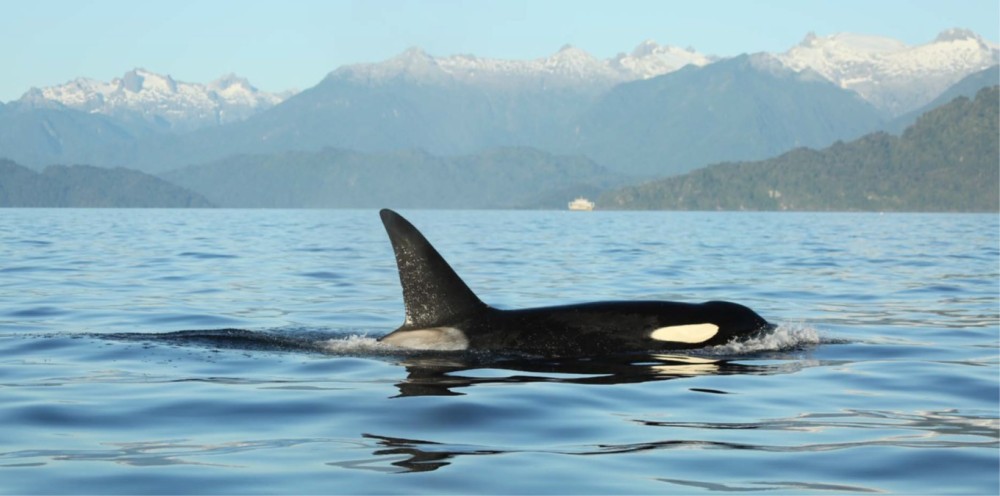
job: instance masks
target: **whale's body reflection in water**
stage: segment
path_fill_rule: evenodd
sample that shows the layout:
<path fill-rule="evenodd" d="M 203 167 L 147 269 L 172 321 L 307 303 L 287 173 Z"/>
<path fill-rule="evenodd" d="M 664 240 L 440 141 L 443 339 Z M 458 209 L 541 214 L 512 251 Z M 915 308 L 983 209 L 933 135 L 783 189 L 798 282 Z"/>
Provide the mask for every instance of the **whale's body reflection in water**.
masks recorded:
<path fill-rule="evenodd" d="M 470 351 L 452 352 L 404 350 L 380 343 L 376 339 L 355 334 L 310 330 L 289 330 L 255 331 L 236 329 L 201 330 L 160 333 L 125 333 L 101 335 L 105 339 L 153 342 L 176 345 L 229 349 L 319 354 L 335 357 L 360 357 L 385 361 L 405 367 L 406 377 L 396 384 L 400 396 L 436 396 L 461 395 L 464 388 L 501 383 L 557 383 L 607 385 L 650 382 L 708 375 L 768 375 L 792 373 L 810 365 L 811 361 L 799 355 L 820 342 L 816 331 L 807 327 L 779 326 L 773 333 L 753 341 L 691 352 L 665 353 L 634 353 L 589 357 L 538 357 L 515 354 L 501 354 Z M 701 388 L 703 392 L 726 394 L 726 391 Z"/>
<path fill-rule="evenodd" d="M 749 365 L 730 360 L 694 356 L 659 354 L 629 354 L 590 358 L 504 358 L 417 356 L 405 358 L 399 362 L 408 371 L 406 380 L 397 384 L 401 396 L 446 395 L 463 394 L 456 390 L 469 387 L 501 383 L 534 383 L 541 382 L 606 385 L 659 381 L 706 375 L 722 375 L 745 374 L 765 375 L 796 372 L 804 366 L 799 362 L 763 365 Z M 725 395 L 726 391 L 701 389 Z"/>

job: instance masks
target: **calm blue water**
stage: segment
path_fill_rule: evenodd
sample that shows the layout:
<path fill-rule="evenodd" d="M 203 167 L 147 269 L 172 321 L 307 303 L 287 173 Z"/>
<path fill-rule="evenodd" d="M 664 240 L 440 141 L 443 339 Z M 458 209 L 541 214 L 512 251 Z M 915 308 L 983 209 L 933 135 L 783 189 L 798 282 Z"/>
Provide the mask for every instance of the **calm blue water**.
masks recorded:
<path fill-rule="evenodd" d="M 675 355 L 559 361 L 457 353 L 409 354 L 381 347 L 372 339 L 399 326 L 403 313 L 393 256 L 376 211 L 134 210 L 2 210 L 0 214 L 0 493 L 50 494 L 275 493 L 795 493 L 998 493 L 1000 227 L 997 215 L 946 215 L 404 211 L 486 302 L 506 308 L 613 299 L 732 300 L 748 305 L 779 326 L 775 334 L 753 343 Z"/>

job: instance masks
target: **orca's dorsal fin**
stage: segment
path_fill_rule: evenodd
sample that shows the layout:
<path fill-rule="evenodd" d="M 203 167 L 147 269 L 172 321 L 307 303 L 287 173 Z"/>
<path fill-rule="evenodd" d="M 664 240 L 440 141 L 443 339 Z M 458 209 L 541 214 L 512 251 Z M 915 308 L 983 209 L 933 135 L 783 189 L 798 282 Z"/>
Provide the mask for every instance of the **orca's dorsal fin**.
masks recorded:
<path fill-rule="evenodd" d="M 477 297 L 438 252 L 414 226 L 403 217 L 389 209 L 382 209 L 380 215 L 393 247 L 403 294 L 406 318 L 402 328 L 432 328 L 452 323 L 460 317 L 486 308 L 485 304 Z"/>

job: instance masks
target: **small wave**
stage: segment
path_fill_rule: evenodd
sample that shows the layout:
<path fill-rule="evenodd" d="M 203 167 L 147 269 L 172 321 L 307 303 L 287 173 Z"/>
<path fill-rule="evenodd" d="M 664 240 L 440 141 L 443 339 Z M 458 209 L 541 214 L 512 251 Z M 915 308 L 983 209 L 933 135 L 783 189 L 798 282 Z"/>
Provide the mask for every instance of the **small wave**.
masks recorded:
<path fill-rule="evenodd" d="M 345 336 L 317 341 L 315 344 L 321 351 L 333 354 L 368 354 L 384 352 L 398 351 L 399 349 L 382 343 L 375 338 L 364 334 L 353 334 Z"/>
<path fill-rule="evenodd" d="M 162 342 L 172 344 L 191 345 L 244 350 L 291 351 L 315 352 L 332 355 L 369 356 L 377 357 L 398 354 L 406 355 L 413 352 L 379 342 L 377 338 L 362 332 L 334 331 L 305 328 L 281 328 L 266 330 L 251 330 L 232 328 L 222 329 L 189 330 L 160 333 L 113 333 L 96 335 L 102 338 L 130 341 Z"/>
<path fill-rule="evenodd" d="M 178 256 L 185 257 L 189 257 L 208 260 L 211 259 L 233 259 L 238 258 L 238 256 L 230 254 L 215 253 L 203 252 L 189 252 L 181 252 Z"/>
<path fill-rule="evenodd" d="M 266 331 L 256 331 L 232 328 L 223 329 L 189 330 L 160 333 L 146 333 L 142 332 L 99 334 L 95 336 L 105 339 L 132 341 L 160 342 L 177 345 L 195 345 L 217 348 L 249 350 L 292 351 L 316 351 L 310 340 L 292 333 L 282 333 Z"/>
<path fill-rule="evenodd" d="M 714 355 L 743 355 L 766 351 L 781 351 L 799 349 L 805 347 L 818 345 L 822 342 L 819 332 L 814 328 L 804 323 L 782 323 L 772 331 L 746 340 L 732 341 L 727 344 L 706 348 L 707 353 Z"/>

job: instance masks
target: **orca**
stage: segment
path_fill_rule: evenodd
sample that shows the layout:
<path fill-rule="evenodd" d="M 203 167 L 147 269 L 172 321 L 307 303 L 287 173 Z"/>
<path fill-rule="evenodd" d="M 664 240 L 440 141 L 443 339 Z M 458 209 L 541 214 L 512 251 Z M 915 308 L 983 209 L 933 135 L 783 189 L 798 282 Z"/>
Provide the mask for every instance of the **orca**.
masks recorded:
<path fill-rule="evenodd" d="M 747 306 L 715 300 L 699 304 L 661 301 L 617 301 L 510 310 L 496 309 L 482 302 L 437 251 L 411 223 L 392 210 L 384 209 L 379 212 L 394 251 L 404 299 L 405 321 L 399 328 L 378 340 L 399 348 L 442 351 L 475 350 L 521 353 L 551 357 L 566 356 L 595 356 L 668 350 L 683 350 L 724 344 L 732 340 L 749 338 L 775 328 Z"/>

